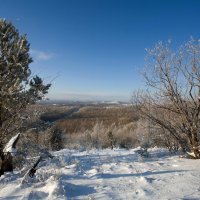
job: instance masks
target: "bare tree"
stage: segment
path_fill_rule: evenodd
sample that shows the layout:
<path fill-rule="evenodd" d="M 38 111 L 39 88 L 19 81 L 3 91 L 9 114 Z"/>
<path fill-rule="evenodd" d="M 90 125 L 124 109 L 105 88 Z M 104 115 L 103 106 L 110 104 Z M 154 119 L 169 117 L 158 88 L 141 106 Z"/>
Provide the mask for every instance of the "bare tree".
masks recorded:
<path fill-rule="evenodd" d="M 142 92 L 142 91 L 135 93 L 134 100 L 142 116 L 147 118 L 152 121 L 155 125 L 164 129 L 175 139 L 179 142 L 180 146 L 186 151 L 192 151 L 194 158 L 200 158 L 199 140 L 200 122 L 200 48 L 200 41 L 192 39 L 183 45 L 175 52 L 172 51 L 170 42 L 164 43 L 160 42 L 152 49 L 148 51 L 146 70 L 144 75 L 148 88 L 148 92 Z"/>

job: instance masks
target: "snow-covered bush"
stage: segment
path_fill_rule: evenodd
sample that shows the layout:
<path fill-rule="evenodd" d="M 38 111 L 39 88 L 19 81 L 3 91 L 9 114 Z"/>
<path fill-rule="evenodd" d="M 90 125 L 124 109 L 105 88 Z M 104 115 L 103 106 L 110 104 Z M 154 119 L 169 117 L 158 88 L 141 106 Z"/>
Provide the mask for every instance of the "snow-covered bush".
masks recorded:
<path fill-rule="evenodd" d="M 117 126 L 113 123 L 110 127 L 105 125 L 101 122 L 97 122 L 92 129 L 93 130 L 87 130 L 84 132 L 75 133 L 69 134 L 65 134 L 64 137 L 64 146 L 67 148 L 74 149 L 72 148 L 79 149 L 104 148 L 110 148 L 117 147 L 131 149 L 129 148 L 137 147 L 139 144 L 139 140 L 137 135 L 135 131 L 137 124 L 135 123 L 131 123 L 124 125 Z"/>

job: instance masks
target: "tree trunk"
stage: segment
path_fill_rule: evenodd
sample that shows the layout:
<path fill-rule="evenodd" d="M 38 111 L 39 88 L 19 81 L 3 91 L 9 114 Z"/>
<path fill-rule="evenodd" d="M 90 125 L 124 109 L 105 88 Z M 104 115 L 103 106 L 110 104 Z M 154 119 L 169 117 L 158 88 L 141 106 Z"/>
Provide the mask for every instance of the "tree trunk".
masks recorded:
<path fill-rule="evenodd" d="M 113 140 L 111 140 L 110 143 L 111 149 L 115 148 L 114 147 Z"/>
<path fill-rule="evenodd" d="M 16 135 L 14 139 L 12 137 L 11 139 L 7 144 L 5 147 L 5 150 L 3 147 L 2 140 L 3 138 L 1 139 L 0 146 L 0 157 L 1 161 L 0 172 L 0 176 L 4 174 L 4 172 L 12 172 L 13 170 L 13 160 L 12 149 L 16 149 L 16 143 L 18 142 L 20 134 L 17 134 L 17 138 Z M 11 148 L 11 150 L 10 150 L 6 148 Z M 11 144 L 9 143 L 11 140 Z M 15 141 L 12 141 L 13 140 Z"/>
<path fill-rule="evenodd" d="M 2 175 L 4 172 L 12 172 L 13 170 L 12 157 L 11 153 L 7 152 L 9 153 L 4 154 L 3 153 L 1 157 L 2 161 L 1 166 L 1 171 L 0 169 Z"/>
<path fill-rule="evenodd" d="M 188 141 L 183 139 L 179 139 L 181 140 L 177 142 L 180 144 L 183 154 L 184 153 L 185 153 L 190 150 L 189 149 Z"/>
<path fill-rule="evenodd" d="M 191 146 L 191 150 L 193 151 L 195 158 L 196 159 L 200 159 L 200 153 L 198 145 L 198 143 L 197 130 L 196 129 L 192 129 L 192 133 Z"/>

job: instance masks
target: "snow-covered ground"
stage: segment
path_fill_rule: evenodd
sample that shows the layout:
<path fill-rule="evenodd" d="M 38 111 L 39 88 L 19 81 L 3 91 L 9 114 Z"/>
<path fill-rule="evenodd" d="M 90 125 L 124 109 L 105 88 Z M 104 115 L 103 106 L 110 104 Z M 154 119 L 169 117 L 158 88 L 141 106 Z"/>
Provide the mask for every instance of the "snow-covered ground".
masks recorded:
<path fill-rule="evenodd" d="M 78 151 L 65 149 L 54 153 L 55 157 L 51 160 L 44 162 L 38 171 L 35 178 L 27 180 L 27 182 L 21 184 L 23 172 L 14 172 L 14 174 L 6 174 L 0 178 L 0 200 L 6 199 L 10 200 L 25 199 L 76 199 L 89 199 L 93 200 L 100 199 L 128 199 L 132 200 L 139 199 L 149 199 L 153 200 L 162 199 L 185 199 L 191 200 L 200 199 L 200 160 L 193 160 L 179 157 L 178 155 L 174 156 L 170 156 L 165 150 L 159 149 L 154 149 L 150 150 L 150 158 L 141 158 L 134 150 L 121 150 L 123 149 L 105 150 Z"/>

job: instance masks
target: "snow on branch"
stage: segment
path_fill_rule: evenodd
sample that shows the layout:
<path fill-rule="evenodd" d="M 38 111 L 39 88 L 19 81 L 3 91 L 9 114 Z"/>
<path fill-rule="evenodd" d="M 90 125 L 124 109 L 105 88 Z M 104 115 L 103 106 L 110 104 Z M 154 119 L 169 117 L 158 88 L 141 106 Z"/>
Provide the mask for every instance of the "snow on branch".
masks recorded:
<path fill-rule="evenodd" d="M 17 151 L 16 148 L 17 141 L 19 140 L 20 134 L 19 132 L 18 134 L 12 137 L 6 145 L 4 149 L 3 150 L 4 153 L 11 153 L 12 156 L 15 156 Z"/>

